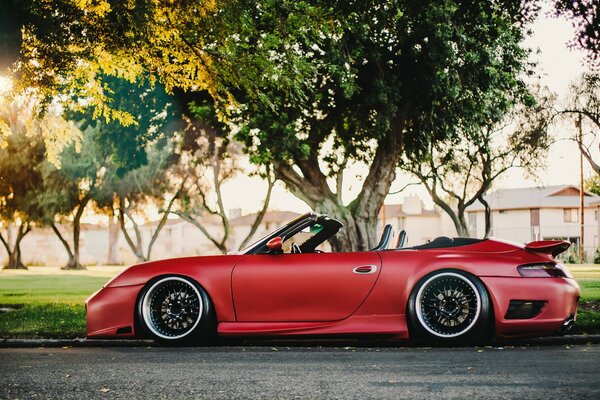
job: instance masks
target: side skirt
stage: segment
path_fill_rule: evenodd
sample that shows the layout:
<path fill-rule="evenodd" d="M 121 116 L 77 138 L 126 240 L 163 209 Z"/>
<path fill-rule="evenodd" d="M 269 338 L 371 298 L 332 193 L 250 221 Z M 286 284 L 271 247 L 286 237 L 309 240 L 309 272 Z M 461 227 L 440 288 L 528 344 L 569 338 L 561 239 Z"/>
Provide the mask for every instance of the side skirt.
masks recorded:
<path fill-rule="evenodd" d="M 393 315 L 366 315 L 352 316 L 344 320 L 331 322 L 218 322 L 217 331 L 219 336 L 226 337 L 257 336 L 313 335 L 366 334 L 376 334 L 393 335 L 399 339 L 408 338 L 408 332 L 405 315 L 397 314 Z"/>

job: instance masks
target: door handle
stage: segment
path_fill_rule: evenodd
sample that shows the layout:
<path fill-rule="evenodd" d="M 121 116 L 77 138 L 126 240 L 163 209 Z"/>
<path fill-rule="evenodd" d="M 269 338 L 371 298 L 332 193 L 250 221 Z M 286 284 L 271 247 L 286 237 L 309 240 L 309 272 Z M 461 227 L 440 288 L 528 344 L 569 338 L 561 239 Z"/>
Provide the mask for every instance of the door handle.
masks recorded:
<path fill-rule="evenodd" d="M 363 266 L 358 266 L 353 269 L 353 272 L 357 274 L 371 274 L 376 272 L 377 270 L 377 266 L 375 265 L 361 265 Z"/>

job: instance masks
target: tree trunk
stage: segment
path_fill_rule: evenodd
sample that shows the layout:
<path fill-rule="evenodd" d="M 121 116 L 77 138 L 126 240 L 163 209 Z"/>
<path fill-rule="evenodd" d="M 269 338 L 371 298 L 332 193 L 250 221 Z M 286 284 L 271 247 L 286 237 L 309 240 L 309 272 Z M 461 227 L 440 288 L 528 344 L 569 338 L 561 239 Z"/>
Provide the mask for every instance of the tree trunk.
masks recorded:
<path fill-rule="evenodd" d="M 458 220 L 460 225 L 460 229 L 461 230 L 457 229 L 458 236 L 461 237 L 470 237 L 469 225 L 465 216 L 465 209 L 464 205 L 459 205 L 458 210 Z"/>
<path fill-rule="evenodd" d="M 484 206 L 485 223 L 485 227 L 484 238 L 486 238 L 489 236 L 491 229 L 491 209 L 489 205 L 482 195 L 481 194 L 478 198 L 478 199 Z"/>
<path fill-rule="evenodd" d="M 141 235 L 138 225 L 130 214 L 127 207 L 125 205 L 125 201 L 123 198 L 119 198 L 119 221 L 120 227 L 125 239 L 133 253 L 135 254 L 138 263 L 147 261 L 144 256 L 142 248 Z M 126 226 L 125 218 L 126 214 L 132 223 L 136 237 L 136 243 L 134 243 L 131 237 L 127 231 Z"/>
<path fill-rule="evenodd" d="M 90 198 L 88 193 L 82 200 L 80 204 L 77 209 L 73 222 L 73 251 L 69 255 L 69 259 L 67 264 L 60 269 L 67 270 L 84 270 L 87 268 L 80 264 L 80 238 L 81 218 L 83 214 L 84 210 L 88 203 Z"/>
<path fill-rule="evenodd" d="M 109 218 L 108 233 L 109 237 L 108 242 L 108 253 L 107 264 L 111 265 L 115 265 L 119 264 L 118 254 L 119 224 L 114 222 L 114 215 L 110 215 Z"/>
<path fill-rule="evenodd" d="M 22 261 L 21 254 L 20 244 L 22 240 L 31 230 L 30 226 L 27 223 L 25 228 L 24 224 L 20 224 L 18 230 L 14 245 L 11 249 L 10 243 L 10 239 L 6 240 L 0 235 L 0 239 L 5 247 L 7 251 L 8 255 L 8 262 L 3 269 L 27 269 L 27 268 Z"/>
<path fill-rule="evenodd" d="M 392 129 L 388 135 L 380 141 L 361 191 L 357 197 L 348 206 L 344 206 L 341 201 L 341 187 L 337 187 L 337 193 L 333 193 L 327 182 L 327 178 L 320 169 L 317 148 L 313 148 L 307 160 L 296 160 L 296 164 L 302 172 L 301 176 L 290 164 L 279 162 L 274 163 L 274 170 L 277 178 L 282 180 L 294 195 L 305 202 L 316 212 L 326 214 L 342 222 L 344 227 L 330 242 L 333 251 L 365 251 L 377 245 L 376 228 L 379 213 L 393 181 L 396 175 L 395 171 L 402 149 L 403 118 L 399 117 L 392 122 Z"/>

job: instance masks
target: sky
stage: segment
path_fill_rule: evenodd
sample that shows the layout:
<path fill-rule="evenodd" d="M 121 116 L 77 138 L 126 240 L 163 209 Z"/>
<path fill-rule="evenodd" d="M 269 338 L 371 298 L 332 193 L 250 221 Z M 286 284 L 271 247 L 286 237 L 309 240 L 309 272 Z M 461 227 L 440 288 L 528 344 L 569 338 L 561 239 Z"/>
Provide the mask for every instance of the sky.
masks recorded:
<path fill-rule="evenodd" d="M 541 76 L 541 83 L 561 97 L 565 94 L 571 81 L 584 71 L 584 53 L 579 50 L 568 49 L 567 42 L 574 37 L 574 31 L 569 22 L 563 18 L 550 17 L 543 13 L 533 25 L 533 35 L 524 43 L 529 47 L 540 51 L 532 58 L 539 63 L 538 72 Z M 511 170 L 496 182 L 493 189 L 569 184 L 579 184 L 579 151 L 574 141 L 562 140 L 551 147 L 546 162 L 546 168 L 539 170 L 535 177 L 526 177 L 522 170 L 516 169 Z M 266 184 L 255 178 L 241 177 L 223 187 L 226 208 L 241 208 L 244 213 L 256 212 L 261 206 L 266 190 Z M 300 212 L 310 211 L 309 207 L 286 190 L 280 181 L 273 191 L 270 209 Z M 395 195 L 389 195 L 385 201 L 386 205 L 402 203 L 405 196 L 418 195 L 429 209 L 434 205 L 423 185 L 414 185 Z M 360 190 L 361 182 L 354 177 L 358 174 L 364 173 L 364 169 L 355 167 L 345 175 L 344 201 L 349 203 Z M 552 129 L 552 133 L 557 137 L 565 138 L 573 133 L 574 126 L 563 125 Z M 399 174 L 392 187 L 392 192 L 415 180 L 407 174 Z M 584 159 L 584 175 L 590 176 L 591 170 Z"/>

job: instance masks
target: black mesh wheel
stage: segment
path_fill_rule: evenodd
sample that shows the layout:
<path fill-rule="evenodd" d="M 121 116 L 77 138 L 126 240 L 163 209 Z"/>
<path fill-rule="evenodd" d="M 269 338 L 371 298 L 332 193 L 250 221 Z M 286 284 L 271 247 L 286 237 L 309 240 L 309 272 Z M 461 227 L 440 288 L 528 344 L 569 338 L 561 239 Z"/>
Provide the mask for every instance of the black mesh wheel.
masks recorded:
<path fill-rule="evenodd" d="M 417 283 L 409 299 L 408 311 L 413 333 L 430 341 L 439 341 L 445 343 L 461 343 L 482 339 L 486 333 L 489 323 L 491 311 L 489 296 L 483 284 L 476 278 L 461 271 L 444 270 L 435 272 L 426 276 Z"/>
<path fill-rule="evenodd" d="M 204 335 L 211 335 L 208 331 L 212 316 L 210 300 L 201 287 L 187 278 L 178 276 L 165 276 L 150 282 L 142 292 L 138 305 L 138 318 L 147 332 L 157 340 L 163 343 L 171 343 L 175 344 L 192 343 L 196 339 L 201 344 Z"/>

